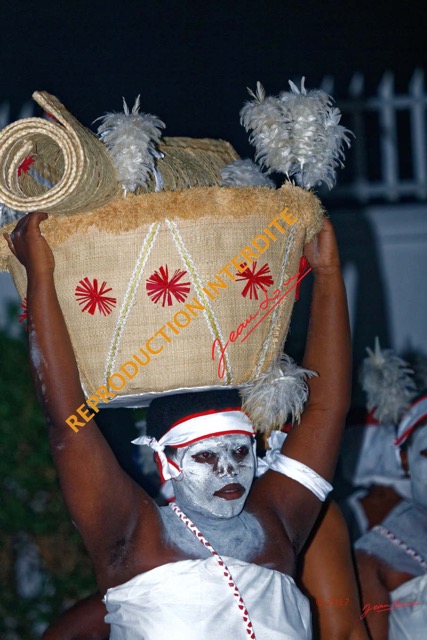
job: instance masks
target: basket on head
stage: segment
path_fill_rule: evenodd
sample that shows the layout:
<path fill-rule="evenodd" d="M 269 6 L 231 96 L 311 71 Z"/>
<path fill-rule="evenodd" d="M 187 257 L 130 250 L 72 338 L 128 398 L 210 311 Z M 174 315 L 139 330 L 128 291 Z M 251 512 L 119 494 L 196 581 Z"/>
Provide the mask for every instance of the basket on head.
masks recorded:
<path fill-rule="evenodd" d="M 47 133 L 26 146 L 25 120 L 20 123 L 24 149 L 7 141 L 9 127 L 0 135 L 0 201 L 23 211 L 42 209 L 53 214 L 42 225 L 42 231 L 54 251 L 56 288 L 78 362 L 82 386 L 88 397 L 103 386 L 116 396 L 113 403 L 134 406 L 143 405 L 155 394 L 170 391 L 240 385 L 264 373 L 281 354 L 300 278 L 307 273 L 299 268 L 304 245 L 320 230 L 323 213 L 318 199 L 311 193 L 288 183 L 279 189 L 260 187 L 220 187 L 219 169 L 238 157 L 228 142 L 207 140 L 167 139 L 160 146 L 163 157 L 156 163 L 166 189 L 155 193 L 153 182 L 145 193 L 122 196 L 117 182 L 112 178 L 110 161 L 101 143 L 53 99 L 58 122 L 49 122 L 49 127 L 57 128 L 53 143 L 46 142 Z M 4 246 L 0 253 L 0 267 L 9 268 L 22 299 L 26 291 L 26 276 L 23 268 Z M 59 181 L 40 196 L 40 174 L 51 165 L 51 145 L 55 146 Z M 77 168 L 73 164 L 73 156 L 57 151 L 64 128 L 83 155 Z M 24 172 L 25 184 L 16 177 L 20 165 L 33 152 L 36 158 L 29 171 Z M 70 190 L 69 172 L 81 182 Z M 33 136 L 35 118 L 28 121 Z M 8 155 L 14 149 L 17 155 L 10 159 Z M 22 195 L 10 195 L 14 188 Z"/>

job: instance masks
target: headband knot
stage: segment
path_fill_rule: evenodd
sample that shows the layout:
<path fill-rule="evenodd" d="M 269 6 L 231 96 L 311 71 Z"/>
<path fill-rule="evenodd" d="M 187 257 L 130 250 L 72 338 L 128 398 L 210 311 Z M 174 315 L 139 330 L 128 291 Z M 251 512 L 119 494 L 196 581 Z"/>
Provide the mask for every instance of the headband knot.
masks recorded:
<path fill-rule="evenodd" d="M 178 477 L 180 475 L 181 471 L 180 467 L 166 456 L 164 452 L 165 445 L 160 442 L 154 437 L 144 435 L 132 441 L 133 444 L 149 446 L 155 452 L 155 456 L 160 472 L 162 482 Z"/>

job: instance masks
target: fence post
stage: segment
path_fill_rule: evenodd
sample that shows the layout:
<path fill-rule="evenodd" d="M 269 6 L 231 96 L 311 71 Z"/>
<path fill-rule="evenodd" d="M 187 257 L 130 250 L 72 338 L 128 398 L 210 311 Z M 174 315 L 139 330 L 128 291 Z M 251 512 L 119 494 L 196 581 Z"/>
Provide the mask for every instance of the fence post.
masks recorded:
<path fill-rule="evenodd" d="M 4 128 L 10 121 L 10 109 L 9 102 L 3 102 L 0 106 L 0 130 Z"/>
<path fill-rule="evenodd" d="M 394 78 L 392 72 L 386 72 L 383 77 L 378 87 L 379 105 L 380 138 L 381 158 L 382 170 L 385 182 L 386 189 L 384 194 L 386 199 L 393 201 L 397 200 L 398 194 L 396 187 L 399 178 L 398 171 L 397 137 L 396 114 L 394 100 Z"/>
<path fill-rule="evenodd" d="M 364 104 L 362 99 L 364 91 L 364 75 L 358 72 L 353 75 L 350 82 L 348 91 L 351 103 L 352 125 L 352 130 L 355 135 L 355 142 L 353 146 L 354 160 L 354 172 L 353 185 L 355 196 L 362 202 L 368 201 L 368 186 L 366 164 L 365 160 L 366 156 L 366 142 L 365 129 L 363 115 Z"/>
<path fill-rule="evenodd" d="M 10 123 L 10 114 L 11 116 L 10 101 L 5 101 L 0 104 L 0 130 L 6 126 Z M 22 105 L 17 119 L 29 118 L 34 116 L 34 103 L 30 101 L 25 101 Z"/>
<path fill-rule="evenodd" d="M 410 111 L 411 117 L 411 132 L 413 156 L 414 177 L 416 185 L 415 189 L 418 197 L 423 199 L 427 194 L 427 162 L 426 157 L 427 145 L 425 115 L 424 76 L 424 71 L 416 68 L 409 84 L 409 92 L 412 98 Z"/>

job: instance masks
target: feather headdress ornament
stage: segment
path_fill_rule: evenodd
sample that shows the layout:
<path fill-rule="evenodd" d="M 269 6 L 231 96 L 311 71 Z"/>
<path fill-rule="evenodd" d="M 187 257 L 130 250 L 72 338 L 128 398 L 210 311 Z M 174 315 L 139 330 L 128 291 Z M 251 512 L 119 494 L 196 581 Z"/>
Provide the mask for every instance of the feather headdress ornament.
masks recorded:
<path fill-rule="evenodd" d="M 242 408 L 247 412 L 257 431 L 269 433 L 273 429 L 280 429 L 291 415 L 292 422 L 299 422 L 304 405 L 308 397 L 308 387 L 305 379 L 318 375 L 313 371 L 298 367 L 294 361 L 287 355 L 283 354 L 280 360 L 265 373 L 255 380 L 245 385 L 240 391 L 243 403 Z"/>
<path fill-rule="evenodd" d="M 113 161 L 116 171 L 118 181 L 122 184 L 125 193 L 134 192 L 140 187 L 144 187 L 154 174 L 156 182 L 156 190 L 162 189 L 161 178 L 155 168 L 155 161 L 163 155 L 155 148 L 161 137 L 161 131 L 166 125 L 156 116 L 139 112 L 140 104 L 140 96 L 138 96 L 131 111 L 130 111 L 123 97 L 123 113 L 109 113 L 98 119 L 103 121 L 98 128 L 98 135 L 107 148 Z"/>
<path fill-rule="evenodd" d="M 413 371 L 408 367 L 408 363 L 395 354 L 391 349 L 381 349 L 379 339 L 376 337 L 374 350 L 367 348 L 368 355 L 363 361 L 360 374 L 361 385 L 367 396 L 367 407 L 369 411 L 374 410 L 373 416 L 381 423 L 386 424 L 397 424 L 417 393 L 416 385 L 411 375 Z"/>
<path fill-rule="evenodd" d="M 305 78 L 302 78 L 300 90 L 293 82 L 289 81 L 291 91 L 280 93 L 278 97 L 266 96 L 263 86 L 258 81 L 256 92 L 249 91 L 254 101 L 247 102 L 241 111 L 241 122 L 245 129 L 252 132 L 249 139 L 256 149 L 256 160 L 267 168 L 267 174 L 275 171 L 285 174 L 289 180 L 293 176 L 299 186 L 308 189 L 324 183 L 331 189 L 336 182 L 336 168 L 343 167 L 344 151 L 344 144 L 350 147 L 349 130 L 340 125 L 341 113 L 333 104 L 332 98 L 321 90 L 307 91 L 304 86 Z"/>

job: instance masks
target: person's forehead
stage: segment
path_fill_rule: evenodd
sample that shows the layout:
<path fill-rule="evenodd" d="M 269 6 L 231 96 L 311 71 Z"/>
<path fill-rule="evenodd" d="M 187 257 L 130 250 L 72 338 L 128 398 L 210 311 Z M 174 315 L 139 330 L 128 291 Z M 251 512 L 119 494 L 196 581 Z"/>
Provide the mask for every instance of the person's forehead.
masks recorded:
<path fill-rule="evenodd" d="M 209 449 L 212 450 L 223 450 L 243 445 L 249 446 L 251 442 L 251 436 L 244 434 L 226 434 L 203 439 L 198 442 L 193 444 L 188 447 L 187 452 L 193 453 L 196 451 Z"/>

